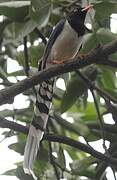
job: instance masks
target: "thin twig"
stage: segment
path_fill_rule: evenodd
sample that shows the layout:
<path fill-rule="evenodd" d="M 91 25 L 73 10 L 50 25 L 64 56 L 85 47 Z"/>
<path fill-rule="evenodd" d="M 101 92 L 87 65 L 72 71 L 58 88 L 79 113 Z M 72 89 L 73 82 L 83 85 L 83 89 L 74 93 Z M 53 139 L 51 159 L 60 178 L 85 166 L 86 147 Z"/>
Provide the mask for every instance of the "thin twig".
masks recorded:
<path fill-rule="evenodd" d="M 117 180 L 115 172 L 115 169 L 112 167 L 111 167 L 113 174 L 115 180 Z"/>
<path fill-rule="evenodd" d="M 48 141 L 49 149 L 49 154 L 48 152 L 49 156 L 49 160 L 52 165 L 54 169 L 55 175 L 57 179 L 58 180 L 60 179 L 59 175 L 55 162 L 52 154 L 53 150 L 52 149 L 52 145 L 50 141 Z M 49 129 L 47 125 L 47 130 L 49 134 Z"/>
<path fill-rule="evenodd" d="M 71 174 L 71 171 L 67 170 L 66 168 L 61 166 L 58 162 L 55 161 L 55 164 L 60 168 L 62 172 L 66 172 L 70 174 Z"/>
<path fill-rule="evenodd" d="M 24 59 L 25 61 L 24 68 L 26 76 L 29 77 L 29 72 L 30 68 L 29 63 L 29 57 L 27 45 L 27 36 L 25 36 L 24 39 Z M 35 98 L 37 95 L 35 87 L 32 87 L 33 93 L 35 94 Z"/>
<path fill-rule="evenodd" d="M 24 60 L 25 58 L 24 67 L 25 73 L 27 76 L 28 78 L 29 74 L 29 68 L 30 70 L 29 63 L 29 58 L 28 54 L 27 41 L 27 36 L 25 36 L 24 39 Z"/>
<path fill-rule="evenodd" d="M 100 127 L 103 141 L 103 147 L 105 151 L 106 152 L 107 152 L 107 148 L 105 142 L 106 140 L 105 131 L 103 127 L 103 122 L 101 114 L 99 108 L 96 98 L 95 94 L 93 90 L 94 89 L 90 89 L 91 92 L 93 97 L 95 106 L 97 113 L 100 124 Z"/>
<path fill-rule="evenodd" d="M 95 85 L 95 83 L 93 82 L 88 78 L 84 75 L 82 75 L 79 71 L 75 71 L 78 72 L 79 76 L 85 81 L 89 83 L 88 84 L 89 88 L 94 89 L 100 94 L 100 96 L 104 98 L 105 99 L 106 98 L 113 102 L 117 104 L 117 102 L 109 93 Z"/>
<path fill-rule="evenodd" d="M 103 147 L 105 151 L 106 153 L 107 151 L 106 144 L 105 143 L 106 139 L 104 130 L 103 126 L 103 122 L 101 114 L 99 108 L 96 98 L 94 91 L 94 86 L 92 82 L 90 81 L 92 80 L 90 80 L 84 75 L 79 71 L 78 70 L 76 71 L 79 76 L 83 79 L 85 83 L 89 88 L 92 94 L 94 101 L 95 106 L 97 113 L 100 124 L 100 126 L 103 142 Z"/>

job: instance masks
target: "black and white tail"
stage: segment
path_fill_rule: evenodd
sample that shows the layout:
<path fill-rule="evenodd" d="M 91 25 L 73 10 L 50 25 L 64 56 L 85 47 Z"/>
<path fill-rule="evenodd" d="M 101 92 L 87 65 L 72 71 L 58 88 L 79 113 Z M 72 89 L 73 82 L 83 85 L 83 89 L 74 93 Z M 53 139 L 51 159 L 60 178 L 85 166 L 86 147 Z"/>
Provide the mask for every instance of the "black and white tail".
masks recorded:
<path fill-rule="evenodd" d="M 36 100 L 34 110 L 34 114 L 32 122 L 30 126 L 29 132 L 25 148 L 24 157 L 24 161 L 23 165 L 24 171 L 27 175 L 28 174 L 32 175 L 34 179 L 38 179 L 37 178 L 34 173 L 33 170 L 34 161 L 36 160 L 38 150 L 39 150 L 40 141 L 41 141 L 47 124 L 48 118 L 49 109 L 51 108 L 52 97 L 53 93 L 53 86 L 54 80 L 52 79 L 45 81 L 41 83 L 41 84 L 36 87 Z"/>

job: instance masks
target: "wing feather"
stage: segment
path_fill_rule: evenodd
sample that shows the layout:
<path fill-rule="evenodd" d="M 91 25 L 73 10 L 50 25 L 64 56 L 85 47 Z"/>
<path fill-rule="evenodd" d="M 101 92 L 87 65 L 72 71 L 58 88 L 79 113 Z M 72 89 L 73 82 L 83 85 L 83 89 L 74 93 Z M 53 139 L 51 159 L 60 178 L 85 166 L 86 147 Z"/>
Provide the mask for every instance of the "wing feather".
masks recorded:
<path fill-rule="evenodd" d="M 65 23 L 65 19 L 63 20 L 62 20 L 59 22 L 58 22 L 56 26 L 52 32 L 50 36 L 49 40 L 45 49 L 44 55 L 43 58 L 43 67 L 45 67 L 45 65 L 49 56 L 51 50 L 53 45 L 56 40 L 58 36 L 61 32 L 63 29 Z"/>

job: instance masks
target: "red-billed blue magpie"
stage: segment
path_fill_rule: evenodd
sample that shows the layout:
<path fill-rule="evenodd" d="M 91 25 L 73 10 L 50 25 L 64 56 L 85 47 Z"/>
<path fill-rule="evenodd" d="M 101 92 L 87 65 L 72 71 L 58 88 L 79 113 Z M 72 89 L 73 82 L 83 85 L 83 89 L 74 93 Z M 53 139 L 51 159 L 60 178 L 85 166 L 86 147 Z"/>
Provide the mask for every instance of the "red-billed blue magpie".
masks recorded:
<path fill-rule="evenodd" d="M 39 67 L 40 67 L 39 70 L 43 70 L 43 69 L 48 67 L 50 63 L 54 63 L 58 64 L 68 60 L 74 58 L 78 52 L 81 46 L 83 41 L 83 37 L 85 33 L 85 27 L 84 23 L 87 12 L 92 6 L 93 5 L 89 5 L 84 8 L 78 8 L 73 11 L 66 16 L 66 18 L 57 23 L 56 27 L 55 28 L 52 32 L 44 52 L 43 59 Z M 35 180 L 37 178 L 36 177 L 33 172 L 33 165 L 36 158 L 39 147 L 40 142 L 42 139 L 44 132 L 47 123 L 49 110 L 51 106 L 52 97 L 53 93 L 53 85 L 54 81 L 55 80 L 51 79 L 43 82 L 37 87 L 36 88 L 36 101 L 35 103 L 34 114 L 32 122 L 30 126 L 29 132 L 26 145 L 25 148 L 24 159 L 24 163 L 23 165 L 25 173 L 32 174 Z"/>

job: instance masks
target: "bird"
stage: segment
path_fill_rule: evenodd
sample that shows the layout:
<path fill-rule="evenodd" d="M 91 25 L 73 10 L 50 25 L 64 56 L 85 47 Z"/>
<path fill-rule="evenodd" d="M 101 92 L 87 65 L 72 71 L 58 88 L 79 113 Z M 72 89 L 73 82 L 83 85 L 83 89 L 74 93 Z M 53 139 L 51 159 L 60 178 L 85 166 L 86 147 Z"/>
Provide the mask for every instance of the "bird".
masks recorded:
<path fill-rule="evenodd" d="M 42 60 L 39 65 L 39 70 L 42 70 L 49 67 L 52 64 L 60 64 L 66 62 L 67 60 L 75 58 L 75 57 L 78 53 L 82 45 L 85 32 L 85 26 L 84 24 L 86 17 L 87 12 L 91 9 L 93 5 L 90 4 L 83 8 L 80 7 L 75 9 L 71 12 L 63 19 L 58 22 L 52 32 L 50 36 L 43 55 Z M 31 175 L 32 175 L 35 180 L 37 179 L 33 171 L 34 165 L 34 163 L 36 159 L 40 144 L 41 139 L 42 140 L 43 136 L 46 131 L 46 126 L 48 121 L 49 113 L 52 103 L 53 90 L 54 78 L 52 78 L 44 81 L 36 87 L 36 100 L 34 108 L 34 113 L 32 122 L 30 126 L 26 144 L 24 152 L 24 157 L 23 168 L 25 173 Z"/>

